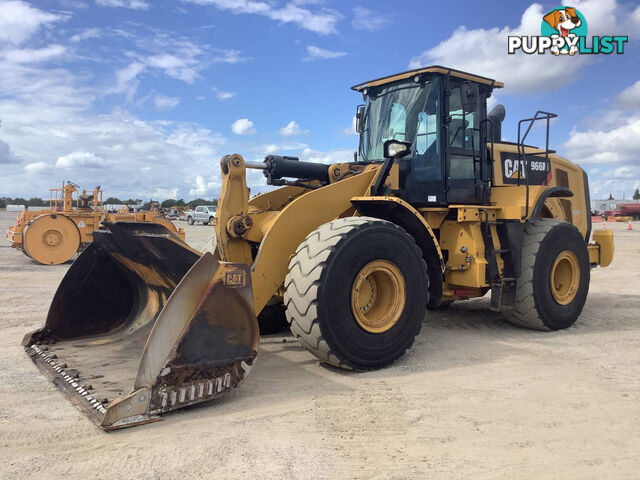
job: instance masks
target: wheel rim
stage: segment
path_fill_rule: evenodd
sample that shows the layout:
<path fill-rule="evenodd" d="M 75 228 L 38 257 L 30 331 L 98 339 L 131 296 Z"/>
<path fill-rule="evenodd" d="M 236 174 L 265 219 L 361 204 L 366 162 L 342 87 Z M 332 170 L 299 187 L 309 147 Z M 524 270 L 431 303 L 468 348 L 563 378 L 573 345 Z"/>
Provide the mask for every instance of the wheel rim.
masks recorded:
<path fill-rule="evenodd" d="M 48 230 L 43 234 L 42 239 L 44 248 L 57 248 L 63 241 L 62 235 L 59 231 L 55 230 Z"/>
<path fill-rule="evenodd" d="M 556 258 L 551 270 L 550 281 L 551 291 L 557 303 L 562 305 L 566 305 L 572 302 L 576 296 L 578 290 L 580 278 L 580 269 L 577 257 L 571 250 L 563 250 Z"/>
<path fill-rule="evenodd" d="M 352 286 L 351 299 L 352 312 L 359 326 L 370 333 L 382 333 L 392 328 L 399 319 L 404 309 L 406 298 L 406 291 L 404 278 L 399 268 L 394 264 L 386 260 L 376 260 L 366 265 L 357 275 Z"/>

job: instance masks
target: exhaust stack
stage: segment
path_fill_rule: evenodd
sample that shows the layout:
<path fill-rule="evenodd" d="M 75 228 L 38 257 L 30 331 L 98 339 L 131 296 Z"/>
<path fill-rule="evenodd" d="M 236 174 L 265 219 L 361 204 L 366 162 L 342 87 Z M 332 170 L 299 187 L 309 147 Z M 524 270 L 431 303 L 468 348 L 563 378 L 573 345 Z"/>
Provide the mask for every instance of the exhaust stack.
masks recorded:
<path fill-rule="evenodd" d="M 492 122 L 492 134 L 494 142 L 501 142 L 501 129 L 503 120 L 505 119 L 506 113 L 505 107 L 501 104 L 497 104 L 489 113 L 487 116 Z"/>

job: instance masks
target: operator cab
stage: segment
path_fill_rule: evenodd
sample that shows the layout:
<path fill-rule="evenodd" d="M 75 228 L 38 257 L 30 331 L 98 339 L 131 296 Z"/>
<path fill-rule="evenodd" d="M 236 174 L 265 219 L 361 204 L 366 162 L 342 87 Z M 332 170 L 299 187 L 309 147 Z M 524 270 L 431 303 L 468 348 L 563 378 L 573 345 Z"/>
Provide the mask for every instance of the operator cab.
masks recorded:
<path fill-rule="evenodd" d="M 402 158 L 397 157 L 400 189 L 392 192 L 413 205 L 435 207 L 453 204 L 486 204 L 489 199 L 492 166 L 487 147 L 487 130 L 494 138 L 500 127 L 487 119 L 486 102 L 494 88 L 501 88 L 503 84 L 494 80 L 439 66 L 434 66 L 409 71 L 356 85 L 352 89 L 362 93 L 365 103 L 357 108 L 356 127 L 360 135 L 359 160 L 366 162 L 385 162 L 385 144 L 391 140 L 406 143 L 408 150 Z"/>

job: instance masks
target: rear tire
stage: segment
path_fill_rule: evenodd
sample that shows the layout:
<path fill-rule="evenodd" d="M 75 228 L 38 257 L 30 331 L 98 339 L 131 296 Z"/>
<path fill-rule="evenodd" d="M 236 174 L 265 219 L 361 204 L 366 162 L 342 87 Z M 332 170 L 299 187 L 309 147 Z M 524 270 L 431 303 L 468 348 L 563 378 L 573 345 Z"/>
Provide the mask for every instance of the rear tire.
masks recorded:
<path fill-rule="evenodd" d="M 519 326 L 539 330 L 555 330 L 567 328 L 577 320 L 585 304 L 590 282 L 590 266 L 587 248 L 583 237 L 577 228 L 572 224 L 551 219 L 539 219 L 526 224 L 523 245 L 521 271 L 516 292 L 516 302 L 513 308 L 505 310 L 505 317 L 509 322 Z"/>
<path fill-rule="evenodd" d="M 301 344 L 322 361 L 338 367 L 360 370 L 374 370 L 388 365 L 401 356 L 412 344 L 421 327 L 426 311 L 429 281 L 426 264 L 414 240 L 405 230 L 390 222 L 368 217 L 349 217 L 328 222 L 312 232 L 298 248 L 289 265 L 289 272 L 285 280 L 286 290 L 284 300 L 292 333 L 298 337 Z"/>

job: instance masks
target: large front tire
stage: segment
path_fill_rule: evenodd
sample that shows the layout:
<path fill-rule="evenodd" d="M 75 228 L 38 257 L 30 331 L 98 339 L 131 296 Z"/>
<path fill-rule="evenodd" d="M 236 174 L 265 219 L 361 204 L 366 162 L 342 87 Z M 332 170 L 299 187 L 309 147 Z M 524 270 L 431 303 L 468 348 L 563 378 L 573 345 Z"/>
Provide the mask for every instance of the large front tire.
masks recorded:
<path fill-rule="evenodd" d="M 289 265 L 289 272 L 285 280 L 286 293 L 284 297 L 287 318 L 291 325 L 291 331 L 308 350 L 322 361 L 339 367 L 360 370 L 374 370 L 388 365 L 401 356 L 414 342 L 426 313 L 429 281 L 426 264 L 413 238 L 405 231 L 393 223 L 369 217 L 349 217 L 324 224 L 309 235 L 297 250 Z"/>
<path fill-rule="evenodd" d="M 573 224 L 552 219 L 538 219 L 526 225 L 523 243 L 521 272 L 517 286 L 515 307 L 505 310 L 505 316 L 508 321 L 516 325 L 538 330 L 555 330 L 567 328 L 575 322 L 581 313 L 587 298 L 590 279 L 590 265 L 585 239 Z"/>

